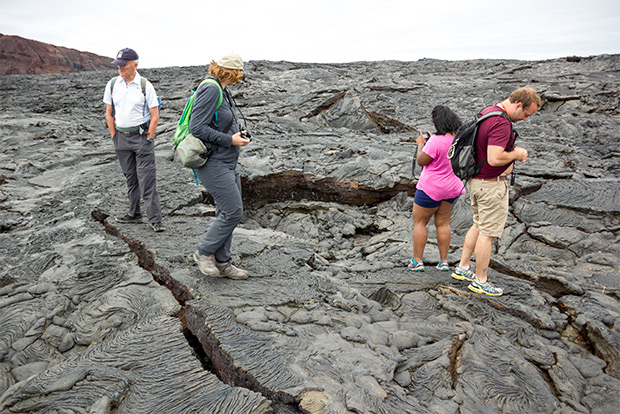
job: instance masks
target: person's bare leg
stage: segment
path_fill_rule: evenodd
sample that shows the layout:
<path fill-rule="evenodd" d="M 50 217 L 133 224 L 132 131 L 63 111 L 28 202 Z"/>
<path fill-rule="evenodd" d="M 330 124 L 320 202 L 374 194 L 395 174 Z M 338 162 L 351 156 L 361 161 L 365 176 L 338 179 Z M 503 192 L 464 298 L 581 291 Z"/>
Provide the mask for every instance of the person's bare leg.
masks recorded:
<path fill-rule="evenodd" d="M 439 208 L 427 208 L 414 204 L 413 211 L 414 228 L 413 231 L 413 240 L 414 260 L 420 263 L 423 259 L 423 254 L 428 236 L 427 225 L 430 219 L 437 210 Z"/>
<path fill-rule="evenodd" d="M 463 247 L 460 261 L 459 266 L 467 268 L 470 264 L 471 258 L 475 248 L 479 234 L 479 229 L 474 225 L 471 226 L 466 235 Z"/>
<path fill-rule="evenodd" d="M 476 271 L 476 278 L 481 282 L 486 282 L 487 280 L 488 267 L 489 267 L 494 237 L 489 236 L 479 235 L 476 244 L 475 249 Z"/>
<path fill-rule="evenodd" d="M 445 201 L 442 201 L 434 216 L 434 220 L 436 229 L 438 247 L 440 259 L 441 262 L 446 262 L 451 240 L 450 218 L 452 213 L 451 204 Z"/>

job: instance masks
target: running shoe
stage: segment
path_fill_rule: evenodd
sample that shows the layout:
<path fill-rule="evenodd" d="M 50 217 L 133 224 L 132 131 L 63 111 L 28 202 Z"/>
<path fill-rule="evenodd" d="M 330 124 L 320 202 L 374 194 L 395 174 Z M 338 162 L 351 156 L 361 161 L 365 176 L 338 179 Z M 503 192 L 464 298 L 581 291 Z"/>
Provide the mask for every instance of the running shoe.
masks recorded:
<path fill-rule="evenodd" d="M 215 262 L 216 268 L 220 271 L 220 276 L 227 277 L 232 279 L 239 280 L 247 279 L 249 276 L 247 271 L 239 268 L 233 265 L 232 261 L 225 263 L 221 263 Z"/>
<path fill-rule="evenodd" d="M 459 280 L 474 281 L 475 279 L 475 273 L 468 269 L 467 270 L 463 268 L 459 265 L 455 269 L 451 276 L 455 279 Z"/>
<path fill-rule="evenodd" d="M 141 215 L 131 216 L 127 214 L 127 215 L 120 217 L 115 217 L 115 220 L 120 223 L 132 223 L 132 224 L 141 222 Z"/>
<path fill-rule="evenodd" d="M 214 255 L 212 254 L 206 255 L 202 255 L 197 249 L 193 254 L 193 258 L 202 274 L 209 276 L 216 277 L 220 277 L 220 270 L 216 267 Z"/>
<path fill-rule="evenodd" d="M 416 272 L 423 272 L 424 270 L 424 265 L 422 261 L 420 262 L 416 262 L 412 257 L 411 261 L 408 266 L 408 270 Z"/>
<path fill-rule="evenodd" d="M 483 293 L 490 296 L 501 296 L 503 293 L 503 289 L 493 286 L 488 280 L 485 282 L 481 282 L 476 279 L 467 287 L 472 291 L 478 293 Z"/>
<path fill-rule="evenodd" d="M 439 261 L 437 265 L 436 264 L 436 269 L 440 270 L 441 271 L 449 271 L 449 266 L 447 262 L 445 262 Z"/>
<path fill-rule="evenodd" d="M 159 223 L 152 223 L 151 225 L 152 229 L 156 232 L 162 232 L 166 229 L 161 222 Z"/>

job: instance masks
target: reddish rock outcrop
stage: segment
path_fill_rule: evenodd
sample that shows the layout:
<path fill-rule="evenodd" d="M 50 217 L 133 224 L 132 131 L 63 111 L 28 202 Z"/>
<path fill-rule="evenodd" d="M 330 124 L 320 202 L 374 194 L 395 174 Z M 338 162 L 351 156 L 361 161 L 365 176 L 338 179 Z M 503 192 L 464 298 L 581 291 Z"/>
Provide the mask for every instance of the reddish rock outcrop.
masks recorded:
<path fill-rule="evenodd" d="M 107 70 L 114 69 L 110 62 L 114 59 L 90 53 L 49 44 L 16 36 L 0 34 L 0 75 L 13 74 L 29 74 L 62 73 L 85 71 Z"/>

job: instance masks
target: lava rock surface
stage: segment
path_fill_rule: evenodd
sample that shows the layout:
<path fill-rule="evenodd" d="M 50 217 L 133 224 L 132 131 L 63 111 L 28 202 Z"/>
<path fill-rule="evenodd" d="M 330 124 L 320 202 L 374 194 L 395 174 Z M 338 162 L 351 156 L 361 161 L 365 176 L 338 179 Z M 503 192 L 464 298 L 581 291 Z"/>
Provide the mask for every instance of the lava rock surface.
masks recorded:
<path fill-rule="evenodd" d="M 244 195 L 244 219 L 234 234 L 233 253 L 238 265 L 251 272 L 248 281 L 204 277 L 190 257 L 216 214 L 210 197 L 173 155 L 172 136 L 190 91 L 206 76 L 207 67 L 178 67 L 143 70 L 163 100 L 156 148 L 158 187 L 167 231 L 155 234 L 146 224 L 118 224 L 112 217 L 126 213 L 126 186 L 105 125 L 103 88 L 115 71 L 46 75 L 0 76 L 0 138 L 3 147 L 0 164 L 0 411 L 8 413 L 191 413 L 613 413 L 620 404 L 620 150 L 620 55 L 538 61 L 486 60 L 461 61 L 369 62 L 330 64 L 254 61 L 246 63 L 246 80 L 230 90 L 255 139 L 242 150 L 239 163 Z M 418 130 L 431 130 L 430 111 L 437 104 L 448 105 L 465 121 L 485 106 L 504 100 L 513 89 L 532 85 L 544 99 L 544 107 L 527 121 L 518 123 L 519 144 L 531 154 L 526 163 L 519 163 L 506 230 L 494 246 L 489 277 L 506 292 L 495 299 L 470 292 L 465 284 L 434 268 L 438 256 L 432 222 L 425 254 L 426 272 L 413 274 L 405 268 L 411 256 L 412 208 L 416 182 L 410 169 Z M 466 195 L 455 204 L 449 265 L 455 266 L 472 216 Z"/>

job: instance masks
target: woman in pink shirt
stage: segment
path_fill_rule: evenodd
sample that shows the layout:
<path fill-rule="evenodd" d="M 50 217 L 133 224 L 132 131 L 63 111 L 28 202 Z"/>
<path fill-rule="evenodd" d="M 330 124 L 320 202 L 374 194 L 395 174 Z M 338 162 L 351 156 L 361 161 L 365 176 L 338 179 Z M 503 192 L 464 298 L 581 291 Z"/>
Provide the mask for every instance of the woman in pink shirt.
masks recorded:
<path fill-rule="evenodd" d="M 460 179 L 453 173 L 447 153 L 454 139 L 454 134 L 461 124 L 460 119 L 447 106 L 439 105 L 432 110 L 432 120 L 437 132 L 426 141 L 421 133 L 416 140 L 418 148 L 416 157 L 418 165 L 423 167 L 416 189 L 413 211 L 414 228 L 413 233 L 413 246 L 414 254 L 407 268 L 412 271 L 424 271 L 423 254 L 428 235 L 427 225 L 431 217 L 434 217 L 440 260 L 436 268 L 442 271 L 449 271 L 447 256 L 450 244 L 451 232 L 449 224 L 452 211 L 452 205 L 460 194 L 464 193 L 464 186 Z"/>

